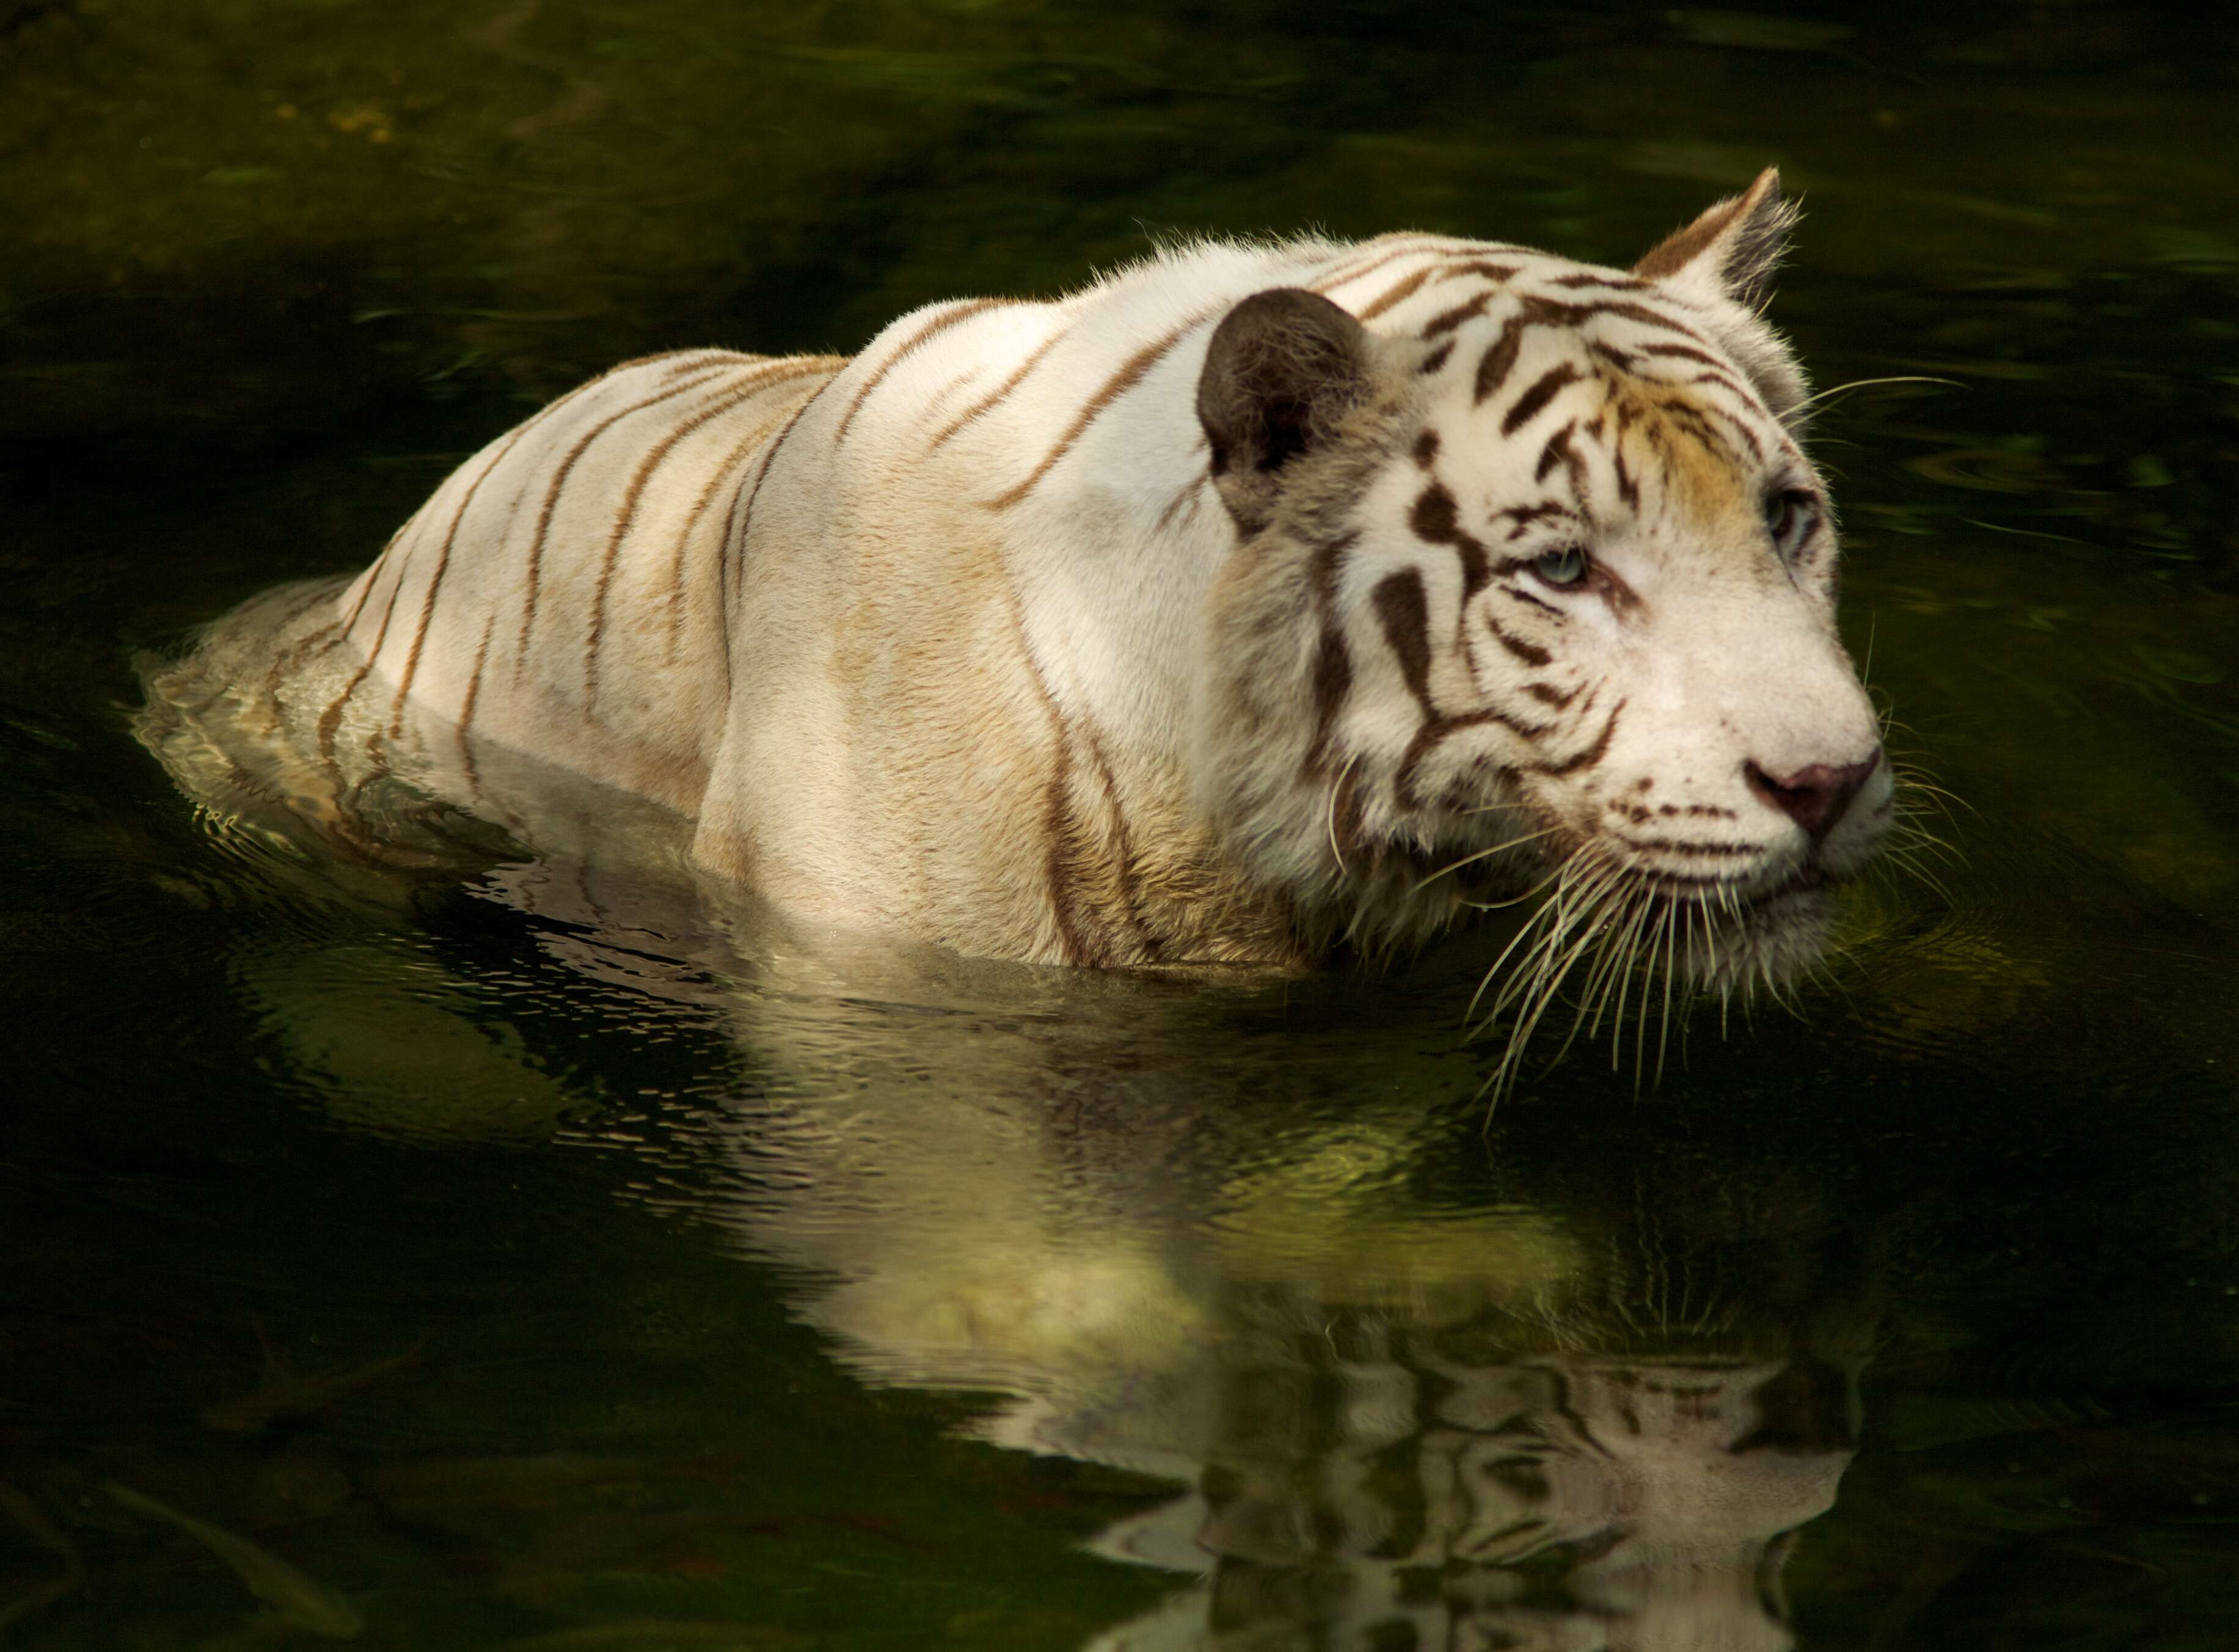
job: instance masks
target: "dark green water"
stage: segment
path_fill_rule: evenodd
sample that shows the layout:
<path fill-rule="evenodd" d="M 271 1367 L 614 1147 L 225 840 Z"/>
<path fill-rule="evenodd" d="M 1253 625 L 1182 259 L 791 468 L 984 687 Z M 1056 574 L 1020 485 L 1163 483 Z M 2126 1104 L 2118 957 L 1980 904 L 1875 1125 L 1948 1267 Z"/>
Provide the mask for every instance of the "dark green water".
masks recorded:
<path fill-rule="evenodd" d="M 0 1645 L 63 1649 L 308 1645 L 359 1620 L 366 1647 L 1186 1649 L 2213 1649 L 2239 1640 L 2239 28 L 2181 8 L 2064 3 L 1790 10 L 680 3 L 680 0 L 0 0 L 0 971 L 14 1034 L 0 1121 Z M 1776 310 L 1822 383 L 1920 376 L 1832 398 L 1819 434 L 1850 526 L 1846 624 L 1920 758 L 1959 797 L 1936 886 L 1897 876 L 1858 897 L 1836 985 L 1728 1032 L 1698 1016 L 1662 1086 L 1641 1097 L 1595 1054 L 1534 1074 L 1485 1126 L 1486 1052 L 1458 1045 L 1470 948 L 1400 977 L 1240 988 L 955 967 L 901 989 L 756 955 L 689 906 L 566 866 L 446 878 L 332 865 L 196 816 L 130 733 L 135 665 L 270 582 L 361 565 L 450 465 L 541 399 L 614 360 L 681 344 L 853 349 L 903 308 L 963 291 L 1048 291 L 1171 230 L 1437 228 L 1621 262 L 1770 160 L 1809 210 Z M 111 1484 L 227 1529 L 294 1569 L 262 1587 Z M 581 879 L 574 904 L 503 898 L 535 878 Z"/>

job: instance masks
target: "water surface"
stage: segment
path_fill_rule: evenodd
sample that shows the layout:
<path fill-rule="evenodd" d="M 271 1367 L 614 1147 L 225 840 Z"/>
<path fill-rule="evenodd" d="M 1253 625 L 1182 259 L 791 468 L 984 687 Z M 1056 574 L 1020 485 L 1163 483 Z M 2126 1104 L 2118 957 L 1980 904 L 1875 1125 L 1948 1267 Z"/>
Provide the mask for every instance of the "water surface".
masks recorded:
<path fill-rule="evenodd" d="M 355 1616 L 362 1644 L 405 1648 L 2216 1648 L 2239 1639 L 2239 238 L 2228 204 L 2238 33 L 2143 6 L 1719 10 L 670 3 L 0 0 L 0 972 L 16 1027 L 0 1174 L 0 1644 L 48 1649 L 309 1645 Z M 1620 261 L 1774 161 L 1809 213 L 1775 309 L 1824 386 L 1896 379 L 1830 396 L 1817 435 L 1847 519 L 1846 630 L 1917 756 L 1954 793 L 1949 857 L 1859 892 L 1835 976 L 1791 1014 L 1691 1018 L 1657 1085 L 1578 1051 L 1485 1116 L 1490 1053 L 1457 1036 L 1486 943 L 1467 940 L 1394 978 L 1203 983 L 827 956 L 691 890 L 588 861 L 369 866 L 194 808 L 132 736 L 136 665 L 276 581 L 360 566 L 451 465 L 541 400 L 615 359 L 691 343 L 851 350 L 905 307 L 961 292 L 1050 292 L 1166 233 L 1428 227 Z M 243 1536 L 292 1569 L 253 1582 L 112 1483 Z"/>

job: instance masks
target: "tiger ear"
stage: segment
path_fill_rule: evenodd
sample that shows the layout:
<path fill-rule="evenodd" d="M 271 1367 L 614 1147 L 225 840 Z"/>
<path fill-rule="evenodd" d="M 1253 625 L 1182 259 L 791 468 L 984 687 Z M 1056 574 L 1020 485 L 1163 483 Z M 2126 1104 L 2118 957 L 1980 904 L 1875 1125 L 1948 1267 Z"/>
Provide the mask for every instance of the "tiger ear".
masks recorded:
<path fill-rule="evenodd" d="M 1368 395 L 1372 383 L 1372 347 L 1368 333 L 1354 317 L 1328 299 L 1301 289 L 1282 288 L 1259 292 L 1239 302 L 1220 322 L 1210 342 L 1196 396 L 1199 418 L 1211 446 L 1211 473 L 1224 503 L 1246 535 L 1260 531 L 1272 516 L 1280 470 L 1292 460 L 1323 445 L 1350 411 Z"/>
<path fill-rule="evenodd" d="M 1687 225 L 1667 236 L 1633 266 L 1633 274 L 1679 288 L 1693 288 L 1700 296 L 1726 299 L 1752 311 L 1764 302 L 1799 209 L 1781 195 L 1778 169 L 1767 168 L 1743 195 L 1717 202 Z"/>

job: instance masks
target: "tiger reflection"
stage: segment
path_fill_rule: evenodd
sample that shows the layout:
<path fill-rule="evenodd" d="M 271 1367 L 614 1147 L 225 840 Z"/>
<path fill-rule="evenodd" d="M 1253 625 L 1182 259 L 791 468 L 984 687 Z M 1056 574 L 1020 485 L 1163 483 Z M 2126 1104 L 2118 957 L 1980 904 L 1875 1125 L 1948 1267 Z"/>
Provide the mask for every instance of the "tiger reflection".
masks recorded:
<path fill-rule="evenodd" d="M 1297 1358 L 1236 1376 L 1226 1435 L 1206 1469 L 1196 1541 L 1213 1560 L 1203 1635 L 1175 1642 L 1108 1637 L 1104 1647 L 1311 1648 L 1363 1652 L 1492 1652 L 1492 1649 L 1624 1649 L 1628 1652 L 1764 1652 L 1792 1645 L 1779 1576 L 1797 1529 L 1829 1509 L 1856 1440 L 1856 1372 L 1807 1357 L 1782 1362 L 1550 1357 L 1511 1364 L 1472 1365 L 1384 1325 L 1354 1329 L 1319 1368 Z"/>

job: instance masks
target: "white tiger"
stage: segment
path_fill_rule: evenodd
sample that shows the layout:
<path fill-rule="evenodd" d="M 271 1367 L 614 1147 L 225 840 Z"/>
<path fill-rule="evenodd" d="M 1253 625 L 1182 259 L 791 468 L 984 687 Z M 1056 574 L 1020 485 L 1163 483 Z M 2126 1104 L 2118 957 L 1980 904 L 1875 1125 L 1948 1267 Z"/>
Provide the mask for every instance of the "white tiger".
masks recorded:
<path fill-rule="evenodd" d="M 908 314 L 851 360 L 691 350 L 625 364 L 553 404 L 455 472 L 362 575 L 262 605 L 269 725 L 343 774 L 406 757 L 471 810 L 482 784 L 475 753 L 505 747 L 650 798 L 689 819 L 694 862 L 813 922 L 939 943 L 972 955 L 1080 965 L 1312 963 L 1344 943 L 1372 955 L 1412 949 L 1498 896 L 1558 877 L 1559 921 L 1534 943 L 1543 986 L 1597 939 L 1716 982 L 1791 974 L 1817 955 L 1830 920 L 1827 890 L 1872 857 L 1894 809 L 1877 720 L 1834 630 L 1837 534 L 1821 478 L 1798 443 L 1807 396 L 1791 353 L 1755 312 L 1794 216 L 1771 170 L 1621 272 L 1508 245 L 1425 234 L 1171 248 L 1055 302 L 969 298 Z"/>

